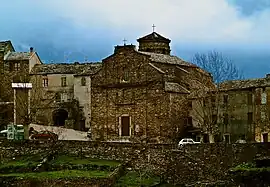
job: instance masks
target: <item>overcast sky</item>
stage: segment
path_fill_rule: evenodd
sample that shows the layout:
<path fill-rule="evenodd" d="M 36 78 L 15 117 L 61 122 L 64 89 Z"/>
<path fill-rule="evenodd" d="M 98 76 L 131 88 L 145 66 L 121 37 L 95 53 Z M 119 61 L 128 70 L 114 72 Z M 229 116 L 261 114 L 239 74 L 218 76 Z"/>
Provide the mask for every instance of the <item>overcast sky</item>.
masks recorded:
<path fill-rule="evenodd" d="M 152 32 L 152 24 L 156 24 L 156 31 L 162 35 L 172 40 L 171 46 L 173 54 L 188 61 L 197 52 L 205 52 L 209 50 L 217 50 L 234 60 L 236 65 L 244 71 L 246 77 L 261 77 L 270 72 L 270 0 L 135 0 L 42 0 L 38 1 L 34 0 L 0 0 L 1 6 L 0 16 L 1 30 L 0 40 L 11 40 L 18 51 L 28 50 L 30 46 L 34 47 L 41 57 L 47 62 L 53 60 L 59 62 L 64 60 L 64 55 L 69 55 L 69 61 L 78 60 L 82 61 L 86 55 L 88 60 L 95 61 L 100 61 L 113 52 L 113 46 L 122 44 L 125 37 L 128 43 L 137 44 L 136 39 Z"/>

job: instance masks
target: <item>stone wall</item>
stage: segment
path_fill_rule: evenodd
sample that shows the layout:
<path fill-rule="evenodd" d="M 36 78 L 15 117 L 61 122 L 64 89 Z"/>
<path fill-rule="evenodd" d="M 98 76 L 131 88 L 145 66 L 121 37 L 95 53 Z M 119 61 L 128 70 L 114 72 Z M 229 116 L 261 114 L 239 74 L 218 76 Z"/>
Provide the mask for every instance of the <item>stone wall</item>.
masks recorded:
<path fill-rule="evenodd" d="M 113 140 L 131 138 L 142 140 L 149 138 L 160 136 L 161 130 L 161 126 L 165 124 L 168 117 L 168 98 L 163 89 L 162 74 L 148 64 L 151 62 L 146 55 L 140 54 L 134 50 L 134 46 L 122 46 L 117 48 L 116 52 L 111 56 L 103 60 L 103 65 L 102 70 L 95 75 L 92 80 L 92 107 L 91 105 L 92 118 L 91 125 L 93 129 L 93 139 Z M 128 117 L 130 121 L 126 128 L 129 133 L 123 133 L 122 129 L 124 125 L 121 124 L 122 117 Z"/>
<path fill-rule="evenodd" d="M 187 146 L 180 149 L 176 149 L 176 146 L 171 144 L 145 144 L 127 143 L 105 142 L 91 142 L 69 141 L 59 141 L 55 148 L 61 148 L 58 153 L 82 156 L 87 156 L 93 158 L 97 158 L 119 160 L 124 162 L 129 161 L 128 167 L 129 167 L 139 170 L 147 170 L 159 175 L 171 183 L 180 184 L 187 184 L 199 181 L 211 181 L 224 180 L 228 179 L 228 169 L 244 162 L 249 162 L 258 156 L 270 156 L 270 143 L 238 144 L 202 144 Z M 11 157 L 15 157 L 24 154 L 30 154 L 41 153 L 52 148 L 50 144 L 41 144 L 31 141 L 18 143 L 7 141 L 0 141 L 0 158 Z"/>
<path fill-rule="evenodd" d="M 91 80 L 90 76 L 74 76 L 74 98 L 78 100 L 79 102 L 80 107 L 84 108 L 83 109 L 83 113 L 85 118 L 85 126 L 86 128 L 90 128 L 91 114 Z M 84 83 L 86 84 L 83 84 Z"/>

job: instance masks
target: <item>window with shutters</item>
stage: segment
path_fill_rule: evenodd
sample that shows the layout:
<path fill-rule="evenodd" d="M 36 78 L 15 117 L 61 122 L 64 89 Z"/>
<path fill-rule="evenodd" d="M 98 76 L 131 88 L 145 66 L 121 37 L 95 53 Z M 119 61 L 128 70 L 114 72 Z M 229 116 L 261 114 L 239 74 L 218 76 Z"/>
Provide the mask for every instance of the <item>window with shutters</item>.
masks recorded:
<path fill-rule="evenodd" d="M 248 117 L 247 122 L 248 120 L 248 124 L 252 124 L 253 122 L 253 114 L 254 113 L 251 112 L 247 113 Z"/>
<path fill-rule="evenodd" d="M 228 115 L 229 114 L 224 114 L 224 124 L 227 125 L 228 125 L 228 120 L 229 122 Z"/>
<path fill-rule="evenodd" d="M 20 62 L 15 62 L 14 65 L 14 69 L 15 71 L 19 71 L 20 69 Z"/>
<path fill-rule="evenodd" d="M 61 100 L 61 94 L 60 93 L 56 93 L 55 96 L 55 100 L 56 102 L 60 102 Z"/>
<path fill-rule="evenodd" d="M 223 102 L 224 104 L 228 104 L 228 95 L 223 95 Z"/>
<path fill-rule="evenodd" d="M 247 99 L 248 105 L 252 105 L 253 103 L 253 94 L 252 93 L 248 93 L 247 95 Z"/>
<path fill-rule="evenodd" d="M 86 81 L 85 77 L 82 77 L 81 80 L 81 86 L 86 86 Z"/>
<path fill-rule="evenodd" d="M 48 87 L 48 79 L 49 78 L 45 77 L 43 79 L 43 87 Z"/>
<path fill-rule="evenodd" d="M 61 85 L 62 87 L 66 87 L 67 86 L 66 77 L 61 77 Z"/>

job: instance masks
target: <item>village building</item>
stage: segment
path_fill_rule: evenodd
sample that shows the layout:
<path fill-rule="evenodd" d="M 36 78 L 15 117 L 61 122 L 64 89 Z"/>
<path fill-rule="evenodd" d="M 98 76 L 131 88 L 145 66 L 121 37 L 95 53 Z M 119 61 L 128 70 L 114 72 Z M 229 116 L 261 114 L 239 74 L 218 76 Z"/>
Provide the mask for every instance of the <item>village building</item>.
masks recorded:
<path fill-rule="evenodd" d="M 40 101 L 39 105 L 33 104 L 31 108 L 35 111 L 35 114 L 32 122 L 36 124 L 58 126 L 62 126 L 84 131 L 90 128 L 91 112 L 91 75 L 99 69 L 101 63 L 82 63 L 76 62 L 74 63 L 43 64 L 35 66 L 31 72 L 32 81 L 38 80 L 35 92 L 38 96 Z"/>
<path fill-rule="evenodd" d="M 235 143 L 239 139 L 243 139 L 247 141 L 265 142 L 269 142 L 270 128 L 270 77 L 268 73 L 265 78 L 252 79 L 242 80 L 226 81 L 220 85 L 220 100 L 219 104 L 221 111 L 219 118 L 222 125 L 220 129 L 225 141 L 231 143 Z"/>
<path fill-rule="evenodd" d="M 16 52 L 10 41 L 0 42 L 0 65 L 1 69 L 0 106 L 0 123 L 5 125 L 15 121 L 19 124 L 26 124 L 30 123 L 53 126 L 63 126 L 84 131 L 91 130 L 93 140 L 120 141 L 174 142 L 186 137 L 190 137 L 197 141 L 207 142 L 222 141 L 229 143 L 234 143 L 241 138 L 248 141 L 268 142 L 270 125 L 270 78 L 268 74 L 265 78 L 227 81 L 215 86 L 210 74 L 193 64 L 185 61 L 178 57 L 171 55 L 170 40 L 162 36 L 155 31 L 143 37 L 138 39 L 139 46 L 125 44 L 120 46 L 115 46 L 114 53 L 100 62 L 90 63 L 71 63 L 43 64 L 38 55 L 32 47 L 28 52 Z M 14 91 L 11 86 L 12 83 L 32 83 L 32 90 L 16 89 L 16 111 L 14 107 Z"/>
<path fill-rule="evenodd" d="M 100 63 L 81 63 L 77 62 L 73 63 L 43 64 L 38 55 L 31 46 L 29 52 L 16 52 L 11 42 L 12 41 L 2 41 L 0 44 L 0 64 L 1 69 L 0 108 L 0 122 L 3 128 L 8 124 L 15 122 L 17 124 L 28 124 L 32 123 L 53 126 L 63 126 L 80 130 L 87 130 L 90 128 L 91 112 L 91 74 L 97 71 L 100 66 Z M 14 101 L 14 90 L 12 87 L 12 83 L 31 83 L 31 89 L 20 88 L 16 88 L 16 98 Z M 23 86 L 26 84 L 18 84 L 17 86 Z"/>
<path fill-rule="evenodd" d="M 14 85 L 17 87 L 15 93 L 12 87 L 12 83 L 30 83 L 30 72 L 35 65 L 42 63 L 38 55 L 31 47 L 29 52 L 16 52 L 11 42 L 12 41 L 0 41 L 0 67 L 1 71 L 0 76 L 0 112 L 0 121 L 1 125 L 6 125 L 9 123 L 14 122 L 18 124 L 24 124 L 30 121 L 29 115 L 30 109 L 29 103 L 30 95 L 29 89 L 25 89 L 21 84 Z"/>
<path fill-rule="evenodd" d="M 192 106 L 189 102 L 188 97 L 192 92 L 201 88 L 200 85 L 202 80 L 207 82 L 213 87 L 212 76 L 193 64 L 185 61 L 175 56 L 170 55 L 170 40 L 153 31 L 152 33 L 137 40 L 140 44 L 137 50 L 135 45 L 128 45 L 116 46 L 113 54 L 102 60 L 102 66 L 100 70 L 92 76 L 91 121 L 91 130 L 93 134 L 93 139 L 98 140 L 117 141 L 121 140 L 134 141 L 161 142 L 170 142 L 175 141 L 182 137 L 192 136 L 188 133 L 193 128 L 192 119 L 189 113 Z"/>

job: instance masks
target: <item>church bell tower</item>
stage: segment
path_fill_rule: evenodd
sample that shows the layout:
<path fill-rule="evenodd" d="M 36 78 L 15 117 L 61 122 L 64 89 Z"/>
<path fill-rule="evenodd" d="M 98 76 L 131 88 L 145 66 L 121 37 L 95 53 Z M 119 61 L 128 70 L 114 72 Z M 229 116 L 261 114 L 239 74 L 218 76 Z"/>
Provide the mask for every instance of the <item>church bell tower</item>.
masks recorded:
<path fill-rule="evenodd" d="M 147 52 L 157 53 L 162 54 L 170 55 L 170 42 L 172 41 L 162 36 L 156 32 L 155 33 L 154 28 L 155 26 L 153 25 L 153 32 L 150 34 L 136 40 L 139 42 L 139 47 L 138 51 Z"/>

